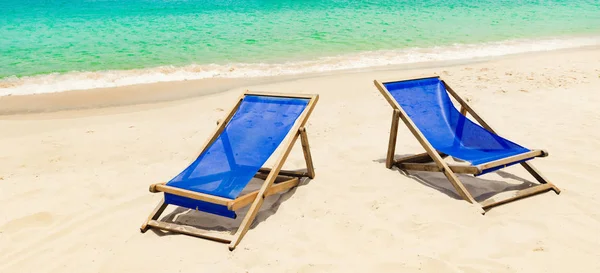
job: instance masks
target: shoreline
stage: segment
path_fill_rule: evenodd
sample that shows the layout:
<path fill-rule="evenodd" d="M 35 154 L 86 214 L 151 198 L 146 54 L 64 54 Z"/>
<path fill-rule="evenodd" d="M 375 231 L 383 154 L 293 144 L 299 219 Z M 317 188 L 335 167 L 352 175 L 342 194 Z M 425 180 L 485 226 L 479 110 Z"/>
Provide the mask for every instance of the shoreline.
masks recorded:
<path fill-rule="evenodd" d="M 254 86 L 313 78 L 351 74 L 370 72 L 411 71 L 417 73 L 421 70 L 426 70 L 434 68 L 447 68 L 459 66 L 506 60 L 512 60 L 521 58 L 550 56 L 554 54 L 571 53 L 600 50 L 600 45 L 589 46 L 542 51 L 517 53 L 505 55 L 445 61 L 437 61 L 350 69 L 279 76 L 239 78 L 213 78 L 193 80 L 173 81 L 91 89 L 26 95 L 0 96 L 0 117 L 6 117 L 27 114 L 35 114 L 92 109 L 117 108 L 126 106 L 143 105 L 148 106 L 197 98 L 208 95 L 238 89 L 250 89 Z"/>
<path fill-rule="evenodd" d="M 409 66 L 424 63 L 451 62 L 461 62 L 465 60 L 498 57 L 524 53 L 531 53 L 594 46 L 600 46 L 600 33 L 589 33 L 585 35 L 577 34 L 524 39 L 512 39 L 475 43 L 458 43 L 438 46 L 412 47 L 392 49 L 366 50 L 316 57 L 296 58 L 271 62 L 260 61 L 244 63 L 228 63 L 192 64 L 177 66 L 168 65 L 120 70 L 73 71 L 61 73 L 51 73 L 28 76 L 4 76 L 0 81 L 0 96 L 17 96 L 87 90 L 169 82 L 217 79 L 241 79 L 287 77 L 293 77 L 324 72 L 330 73 L 384 67 Z"/>

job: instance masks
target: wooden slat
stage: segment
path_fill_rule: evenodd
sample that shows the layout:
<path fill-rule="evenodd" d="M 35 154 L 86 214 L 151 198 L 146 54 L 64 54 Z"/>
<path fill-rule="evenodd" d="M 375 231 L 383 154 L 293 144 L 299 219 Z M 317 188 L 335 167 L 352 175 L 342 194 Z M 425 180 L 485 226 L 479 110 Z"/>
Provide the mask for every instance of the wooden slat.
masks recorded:
<path fill-rule="evenodd" d="M 298 130 L 300 131 L 300 135 L 303 154 L 304 155 L 305 161 L 307 168 L 307 173 L 309 178 L 313 179 L 315 175 L 314 167 L 312 157 L 310 150 L 310 146 L 308 140 L 308 138 L 305 127 L 302 127 Z M 279 174 L 282 174 L 281 170 Z"/>
<path fill-rule="evenodd" d="M 477 175 L 482 173 L 482 170 L 475 166 L 471 166 L 455 165 L 448 165 L 452 171 L 456 173 L 467 174 Z"/>
<path fill-rule="evenodd" d="M 394 164 L 409 163 L 426 163 L 433 162 L 433 160 L 429 154 L 427 153 L 421 153 L 419 154 L 418 154 L 407 156 L 400 158 L 397 160 L 395 160 Z"/>
<path fill-rule="evenodd" d="M 299 184 L 299 178 L 294 178 L 278 183 L 273 186 L 270 187 L 265 193 L 265 197 L 267 197 L 278 193 L 287 190 L 296 186 Z"/>
<path fill-rule="evenodd" d="M 442 169 L 436 165 L 432 164 L 414 163 L 397 163 L 398 168 L 405 170 L 423 171 L 436 172 L 440 172 Z M 456 173 L 471 174 L 480 174 L 481 170 L 474 166 L 447 165 L 451 170 Z"/>
<path fill-rule="evenodd" d="M 400 158 L 394 161 L 394 164 L 407 163 L 426 163 L 433 162 L 433 160 L 429 154 L 427 153 L 420 153 L 422 154 L 417 154 Z M 447 157 L 447 155 L 443 153 L 438 152 L 439 155 L 443 158 Z"/>
<path fill-rule="evenodd" d="M 444 175 L 446 176 L 462 198 L 471 203 L 475 203 L 475 200 L 456 176 L 433 147 L 416 126 L 407 114 L 393 98 L 391 94 L 387 90 L 383 84 L 376 80 L 375 81 L 375 85 L 385 98 L 393 105 L 394 109 L 398 109 L 400 112 L 400 117 L 411 132 L 434 161 L 443 171 Z"/>
<path fill-rule="evenodd" d="M 226 206 L 228 206 L 228 210 L 233 211 L 235 211 L 246 206 L 247 205 L 251 203 L 255 200 L 257 196 L 259 191 L 258 190 L 253 192 L 252 192 L 239 197 L 232 201 Z"/>
<path fill-rule="evenodd" d="M 512 156 L 504 158 L 494 161 L 483 164 L 476 166 L 482 170 L 484 170 L 500 166 L 507 165 L 514 162 L 530 158 L 539 156 L 543 154 L 544 153 L 540 150 L 532 150 L 532 151 Z"/>
<path fill-rule="evenodd" d="M 258 172 L 254 175 L 254 178 L 263 179 L 263 180 L 267 178 L 268 177 L 268 173 L 264 173 Z"/>
<path fill-rule="evenodd" d="M 274 182 L 275 184 L 279 183 L 284 182 L 293 178 L 297 178 L 296 177 L 279 174 L 275 180 Z M 264 180 L 268 177 L 268 173 L 258 173 L 253 177 L 258 178 Z M 297 177 L 300 178 L 302 177 Z"/>
<path fill-rule="evenodd" d="M 500 205 L 513 201 L 531 196 L 551 190 L 553 190 L 553 185 L 549 184 L 541 184 L 536 186 L 535 186 L 522 190 L 517 191 L 511 196 L 500 199 L 496 199 L 493 197 L 481 202 L 482 208 L 487 209 Z"/>
<path fill-rule="evenodd" d="M 377 80 L 381 83 L 395 83 L 408 81 L 425 79 L 436 78 L 440 78 L 440 76 L 436 75 L 430 75 L 432 76 L 427 76 L 413 77 L 397 79 L 398 78 L 383 79 Z"/>
<path fill-rule="evenodd" d="M 155 188 L 157 187 L 155 186 L 160 185 L 164 185 L 167 183 L 165 182 L 158 182 L 160 183 L 151 184 L 149 187 L 149 191 L 153 193 L 154 193 L 161 192 Z"/>
<path fill-rule="evenodd" d="M 253 202 L 256 198 L 258 196 L 259 190 L 249 193 L 235 199 L 228 204 L 228 209 L 234 211 L 244 207 Z M 294 178 L 286 181 L 281 182 L 272 186 L 266 191 L 265 196 L 266 197 L 270 196 L 297 186 L 299 183 L 299 178 Z"/>
<path fill-rule="evenodd" d="M 393 110 L 391 125 L 389 138 L 388 147 L 386 158 L 386 166 L 389 170 L 390 167 L 391 169 L 394 164 L 394 160 L 395 152 L 397 137 L 398 127 L 400 116 L 400 112 L 397 108 Z"/>
<path fill-rule="evenodd" d="M 309 177 L 309 173 L 306 171 L 298 171 L 284 170 L 280 170 L 279 175 L 289 176 L 294 177 Z M 258 172 L 267 174 L 271 172 L 271 168 L 260 168 Z"/>
<path fill-rule="evenodd" d="M 434 172 L 440 172 L 443 170 L 438 165 L 434 164 L 430 164 L 410 163 L 400 163 L 396 164 L 397 167 L 403 170 L 423 171 Z"/>
<path fill-rule="evenodd" d="M 244 195 L 233 200 L 229 202 L 228 207 L 228 209 L 234 211 L 247 205 L 249 203 L 245 203 L 249 200 L 250 204 L 256 197 L 257 192 L 258 194 L 258 190 Z M 278 183 L 276 185 L 271 187 L 271 188 L 275 188 L 279 185 L 284 183 L 289 182 L 295 179 L 300 179 L 280 175 L 276 179 L 274 183 Z M 260 174 L 264 176 L 265 177 L 261 179 L 267 179 L 265 178 L 269 175 L 264 174 Z M 266 196 L 269 196 L 273 194 L 270 194 Z"/>
<path fill-rule="evenodd" d="M 270 92 L 254 91 L 246 90 L 245 94 L 248 95 L 265 96 L 276 97 L 295 98 L 310 99 L 314 98 L 315 94 L 296 94 L 290 93 L 274 92 Z"/>
<path fill-rule="evenodd" d="M 298 132 L 299 128 L 304 127 L 310 114 L 311 114 L 318 99 L 318 95 L 314 95 L 310 100 L 306 108 L 290 131 L 284 142 L 282 143 L 283 151 L 279 157 L 275 162 L 269 174 L 259 191 L 258 196 L 253 202 L 242 222 L 240 226 L 229 245 L 229 248 L 232 252 L 239 243 L 250 227 L 264 201 L 265 194 L 269 188 L 270 188 L 282 167 L 292 149 L 293 145 L 299 136 Z"/>
<path fill-rule="evenodd" d="M 162 184 L 156 184 L 154 188 L 158 191 L 172 194 L 189 198 L 193 199 L 207 202 L 215 204 L 227 206 L 232 199 L 225 198 L 206 194 L 201 193 L 169 186 Z"/>
<path fill-rule="evenodd" d="M 220 242 L 227 243 L 231 242 L 233 236 L 217 232 L 213 232 L 196 228 L 191 226 L 181 225 L 172 223 L 168 223 L 154 220 L 150 220 L 148 224 L 149 226 L 163 230 L 199 237 L 216 241 Z"/>

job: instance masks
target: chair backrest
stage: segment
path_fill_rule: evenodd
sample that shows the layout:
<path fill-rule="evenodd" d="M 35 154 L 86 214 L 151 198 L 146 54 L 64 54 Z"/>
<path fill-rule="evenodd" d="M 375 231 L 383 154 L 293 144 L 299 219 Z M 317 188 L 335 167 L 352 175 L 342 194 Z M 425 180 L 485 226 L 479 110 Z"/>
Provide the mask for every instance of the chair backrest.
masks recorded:
<path fill-rule="evenodd" d="M 233 199 L 237 197 L 257 172 L 274 152 L 288 134 L 295 122 L 307 107 L 309 99 L 299 98 L 276 97 L 252 95 L 245 95 L 237 110 L 217 139 L 204 150 L 193 163 L 177 176 L 167 183 L 169 185 L 209 194 Z"/>
<path fill-rule="evenodd" d="M 436 150 L 452 155 L 458 150 L 474 149 L 488 151 L 508 149 L 530 151 L 487 130 L 461 114 L 452 102 L 444 84 L 438 77 L 393 82 L 388 82 L 383 84 L 395 100 Z M 468 158 L 464 160 L 475 161 Z M 460 158 L 460 155 L 453 155 Z"/>

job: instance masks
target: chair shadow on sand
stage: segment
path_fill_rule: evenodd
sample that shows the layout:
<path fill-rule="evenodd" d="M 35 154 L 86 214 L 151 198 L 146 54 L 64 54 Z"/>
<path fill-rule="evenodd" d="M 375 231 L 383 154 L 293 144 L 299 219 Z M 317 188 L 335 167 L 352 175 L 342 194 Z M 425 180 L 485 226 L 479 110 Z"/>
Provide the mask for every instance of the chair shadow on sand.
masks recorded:
<path fill-rule="evenodd" d="M 181 207 L 177 207 L 169 213 L 164 215 L 160 220 L 166 222 L 183 224 L 209 231 L 213 231 L 222 232 L 233 235 L 237 230 L 249 209 L 250 205 L 235 212 L 237 215 L 236 219 L 232 219 L 211 214 Z M 251 224 L 250 229 L 254 228 L 260 223 L 266 220 L 272 215 L 276 213 L 282 203 L 287 200 L 293 195 L 297 188 L 308 184 L 312 179 L 305 177 L 300 180 L 298 186 L 292 188 L 287 191 L 266 198 L 253 223 Z M 240 195 L 259 190 L 265 180 L 253 178 Z M 182 234 L 156 229 L 151 229 L 157 236 L 178 235 Z"/>
<path fill-rule="evenodd" d="M 495 195 L 505 192 L 523 190 L 538 184 L 504 171 L 499 170 L 485 176 L 495 174 L 506 179 L 510 179 L 521 182 L 520 184 L 513 184 L 505 181 L 489 179 L 490 178 L 475 177 L 470 175 L 456 174 L 457 176 L 477 202 L 481 202 Z M 397 171 L 406 177 L 410 178 L 426 186 L 434 189 L 458 200 L 464 200 L 455 190 L 451 183 L 442 172 L 407 171 L 394 167 L 391 170 Z M 374 160 L 374 162 L 385 164 L 386 158 Z M 395 155 L 395 159 L 411 155 L 410 154 L 405 155 Z"/>

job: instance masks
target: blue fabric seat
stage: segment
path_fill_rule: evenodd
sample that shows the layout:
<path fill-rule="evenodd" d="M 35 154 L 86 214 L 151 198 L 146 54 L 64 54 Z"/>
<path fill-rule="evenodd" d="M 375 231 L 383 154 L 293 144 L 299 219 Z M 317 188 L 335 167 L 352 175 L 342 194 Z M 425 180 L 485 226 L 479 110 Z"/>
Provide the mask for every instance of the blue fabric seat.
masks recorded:
<path fill-rule="evenodd" d="M 530 150 L 491 132 L 467 118 L 453 105 L 443 82 L 438 77 L 384 83 L 385 87 L 410 118 L 425 137 L 436 150 L 468 162 L 475 166 L 519 154 L 530 152 Z M 532 159 L 528 158 L 523 160 L 511 163 L 511 165 Z M 499 168 L 484 170 L 484 173 L 499 169 Z"/>
<path fill-rule="evenodd" d="M 298 98 L 246 95 L 241 102 L 238 109 L 216 140 L 211 144 L 185 169 L 178 175 L 169 181 L 166 185 L 192 191 L 232 199 L 237 198 L 257 172 L 274 152 L 288 134 L 295 122 L 307 106 L 309 99 Z M 165 203 L 203 211 L 235 219 L 236 214 L 225 206 L 205 202 L 176 195 L 165 193 Z"/>

